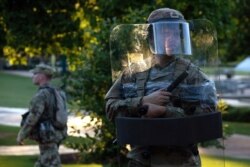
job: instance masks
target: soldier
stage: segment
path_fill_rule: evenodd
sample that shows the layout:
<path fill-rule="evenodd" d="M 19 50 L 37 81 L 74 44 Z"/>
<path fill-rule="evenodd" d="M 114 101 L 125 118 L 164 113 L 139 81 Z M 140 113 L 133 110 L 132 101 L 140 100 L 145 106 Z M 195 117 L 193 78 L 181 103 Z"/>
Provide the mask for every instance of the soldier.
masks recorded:
<path fill-rule="evenodd" d="M 190 55 L 192 54 L 188 23 L 184 19 L 183 15 L 177 10 L 166 8 L 154 10 L 150 15 L 147 20 L 149 24 L 148 31 L 148 40 L 151 53 L 154 58 L 152 67 L 145 71 L 134 73 L 128 76 L 126 71 L 117 79 L 106 95 L 106 109 L 107 117 L 112 121 L 118 116 L 150 118 L 169 117 L 179 118 L 195 114 L 206 113 L 215 111 L 216 103 L 216 93 L 214 85 L 203 72 L 189 60 L 180 57 L 179 55 Z M 133 146 L 127 156 L 129 159 L 128 167 L 159 167 L 192 166 L 197 167 L 201 166 L 200 156 L 196 145 L 192 145 L 187 147 L 150 146 Z M 166 85 L 170 85 L 175 79 L 184 72 L 188 72 L 187 76 L 173 91 L 166 91 Z"/>
<path fill-rule="evenodd" d="M 67 127 L 60 129 L 54 127 L 52 122 L 54 114 L 55 97 L 50 90 L 51 90 L 52 86 L 50 84 L 54 71 L 52 67 L 44 64 L 40 64 L 35 67 L 31 72 L 33 73 L 33 79 L 32 77 L 33 84 L 37 85 L 39 88 L 37 92 L 32 99 L 30 103 L 28 115 L 21 128 L 18 134 L 17 139 L 17 143 L 22 146 L 24 139 L 29 138 L 36 141 L 39 145 L 40 155 L 38 160 L 34 166 L 37 167 L 61 167 L 61 162 L 58 150 L 61 142 L 67 135 Z"/>

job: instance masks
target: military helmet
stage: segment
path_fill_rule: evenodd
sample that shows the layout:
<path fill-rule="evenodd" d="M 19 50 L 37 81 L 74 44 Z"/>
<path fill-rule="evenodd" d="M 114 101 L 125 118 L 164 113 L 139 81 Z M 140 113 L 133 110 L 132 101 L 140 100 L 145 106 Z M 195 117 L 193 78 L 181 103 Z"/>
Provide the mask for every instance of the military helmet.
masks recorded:
<path fill-rule="evenodd" d="M 166 20 L 184 20 L 184 17 L 182 13 L 174 9 L 166 8 L 162 8 L 155 10 L 152 12 L 150 14 L 147 20 L 148 23 L 159 22 L 157 21 Z"/>
<path fill-rule="evenodd" d="M 154 10 L 149 16 L 147 20 L 149 24 L 148 29 L 148 40 L 150 49 L 153 54 L 161 56 L 168 55 L 190 55 L 192 54 L 190 37 L 189 31 L 189 24 L 184 18 L 184 17 L 181 12 L 178 11 L 174 9 L 166 8 L 159 8 L 161 9 Z"/>
<path fill-rule="evenodd" d="M 37 66 L 29 72 L 31 72 L 35 74 L 36 73 L 42 73 L 48 76 L 53 76 L 54 72 L 55 72 L 53 68 L 51 66 L 44 64 L 37 64 L 39 65 L 35 65 Z"/>

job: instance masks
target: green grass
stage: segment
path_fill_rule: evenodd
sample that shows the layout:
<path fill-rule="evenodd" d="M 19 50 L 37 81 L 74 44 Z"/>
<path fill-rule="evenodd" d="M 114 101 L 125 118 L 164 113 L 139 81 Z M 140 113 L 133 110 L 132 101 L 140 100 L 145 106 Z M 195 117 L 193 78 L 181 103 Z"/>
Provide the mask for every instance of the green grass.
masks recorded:
<path fill-rule="evenodd" d="M 0 145 L 15 145 L 16 143 L 16 139 L 19 128 L 10 126 L 6 126 L 2 125 L 0 127 Z"/>
<path fill-rule="evenodd" d="M 207 156 L 203 155 L 201 156 L 202 162 L 202 167 L 249 167 L 250 165 L 250 160 L 246 160 L 231 158 L 216 157 L 212 156 Z M 37 158 L 37 156 L 0 156 L 0 167 L 32 167 L 35 162 Z M 105 165 L 97 164 L 65 164 L 63 163 L 62 167 L 102 167 Z"/>
<path fill-rule="evenodd" d="M 15 75 L 11 74 L 7 74 L 0 71 L 0 106 L 5 107 L 6 107 L 27 108 L 31 99 L 34 95 L 37 89 L 37 88 L 32 82 L 32 78 Z M 60 85 L 61 83 L 60 79 L 59 78 L 51 80 L 52 85 Z"/>
<path fill-rule="evenodd" d="M 10 126 L 0 125 L 0 146 L 7 146 L 16 145 L 16 139 L 19 129 L 19 127 Z M 25 140 L 25 144 L 28 145 L 32 145 L 36 144 L 36 142 L 29 140 Z"/>
<path fill-rule="evenodd" d="M 36 91 L 36 87 L 32 84 L 32 82 L 31 78 L 19 76 L 8 74 L 6 74 L 2 72 L 0 72 L 0 106 L 7 107 L 16 107 L 27 108 L 30 100 Z"/>
<path fill-rule="evenodd" d="M 223 122 L 224 124 L 228 124 L 231 132 L 234 133 L 245 135 L 249 135 L 250 137 L 250 129 L 249 131 L 250 127 L 250 123 L 234 122 Z"/>
<path fill-rule="evenodd" d="M 0 156 L 0 167 L 33 167 L 36 160 L 37 160 L 37 156 Z M 102 167 L 102 165 L 98 164 L 63 164 L 62 167 Z"/>
<path fill-rule="evenodd" d="M 37 157 L 35 156 L 0 156 L 0 167 L 30 167 L 34 166 L 34 162 L 36 161 Z"/>
<path fill-rule="evenodd" d="M 202 167 L 249 167 L 250 165 L 250 159 L 246 160 L 247 159 L 242 159 L 230 158 L 226 157 L 225 159 L 222 157 L 209 156 L 205 155 L 201 155 L 202 165 Z"/>

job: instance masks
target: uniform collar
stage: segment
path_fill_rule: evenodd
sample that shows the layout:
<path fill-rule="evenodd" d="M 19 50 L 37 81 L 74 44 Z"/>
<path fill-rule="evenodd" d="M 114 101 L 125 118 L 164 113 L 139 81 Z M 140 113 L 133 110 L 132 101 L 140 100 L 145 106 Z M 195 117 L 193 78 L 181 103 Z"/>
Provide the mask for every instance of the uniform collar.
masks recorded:
<path fill-rule="evenodd" d="M 51 84 L 49 83 L 47 83 L 41 86 L 39 86 L 39 89 L 42 89 L 47 87 L 51 87 Z"/>

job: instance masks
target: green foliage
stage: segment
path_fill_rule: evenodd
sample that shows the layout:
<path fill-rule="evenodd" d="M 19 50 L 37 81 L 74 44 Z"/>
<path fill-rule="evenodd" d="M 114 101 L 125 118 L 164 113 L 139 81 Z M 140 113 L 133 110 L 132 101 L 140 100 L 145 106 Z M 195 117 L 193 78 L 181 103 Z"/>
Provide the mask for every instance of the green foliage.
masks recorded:
<path fill-rule="evenodd" d="M 38 1 L 20 0 L 8 0 L 3 2 L 3 6 L 5 7 L 3 10 L 3 17 L 8 33 L 7 39 L 10 46 L 14 46 L 16 48 L 27 46 L 40 47 L 46 47 L 52 44 L 58 40 L 61 43 L 70 43 L 65 41 L 70 34 L 77 30 L 78 22 L 72 22 L 72 11 L 74 11 L 74 6 L 77 1 L 64 1 L 64 3 L 56 1 L 55 2 L 45 1 L 42 3 Z M 64 38 L 54 38 L 60 34 L 65 34 Z"/>
<path fill-rule="evenodd" d="M 78 11 L 76 7 L 77 1 L 65 1 L 61 2 L 57 1 L 53 2 L 47 1 L 39 2 L 41 1 L 17 0 L 2 0 L 0 8 L 1 13 L 0 24 L 0 32 L 2 26 L 4 32 L 1 34 L 0 49 L 3 48 L 5 57 L 9 60 L 12 59 L 20 59 L 12 63 L 17 64 L 24 64 L 28 62 L 19 61 L 23 58 L 27 59 L 28 57 L 41 56 L 41 60 L 46 61 L 51 55 L 55 55 L 58 57 L 61 55 L 68 55 L 76 52 L 78 47 L 84 43 L 83 41 L 82 31 L 79 25 L 80 24 L 78 19 L 74 17 Z M 5 34 L 5 36 L 1 36 Z"/>
<path fill-rule="evenodd" d="M 75 140 L 69 143 L 69 147 L 78 148 L 82 153 L 89 161 L 94 159 L 101 162 L 108 161 L 107 163 L 111 163 L 109 162 L 115 160 L 111 158 L 116 154 L 113 150 L 112 142 L 114 138 L 114 128 L 111 124 L 106 118 L 105 113 L 105 105 L 104 96 L 110 85 L 110 69 L 109 56 L 107 51 L 108 45 L 108 31 L 102 28 L 102 31 L 97 33 L 93 32 L 100 41 L 101 44 L 99 48 L 95 45 L 90 45 L 91 51 L 94 52 L 94 56 L 89 56 L 85 55 L 81 57 L 81 61 L 85 65 L 81 66 L 77 66 L 77 70 L 71 73 L 67 79 L 66 90 L 68 92 L 71 102 L 71 106 L 77 106 L 71 110 L 74 112 L 80 112 L 85 111 L 81 114 L 87 114 L 94 118 L 98 118 L 98 123 L 96 124 L 95 129 L 96 134 L 95 137 L 86 136 L 86 138 L 82 138 L 80 143 Z M 91 53 L 89 52 L 83 52 L 83 54 Z"/>
<path fill-rule="evenodd" d="M 224 121 L 224 125 L 228 125 L 230 128 L 230 133 L 233 134 L 239 134 L 246 135 L 250 136 L 250 130 L 249 132 L 250 126 L 250 124 L 246 122 L 245 123 L 241 122 L 230 122 Z"/>
<path fill-rule="evenodd" d="M 223 113 L 223 119 L 224 121 L 239 122 L 250 122 L 250 109 L 247 107 L 235 107 L 229 106 L 228 111 L 229 112 Z"/>

